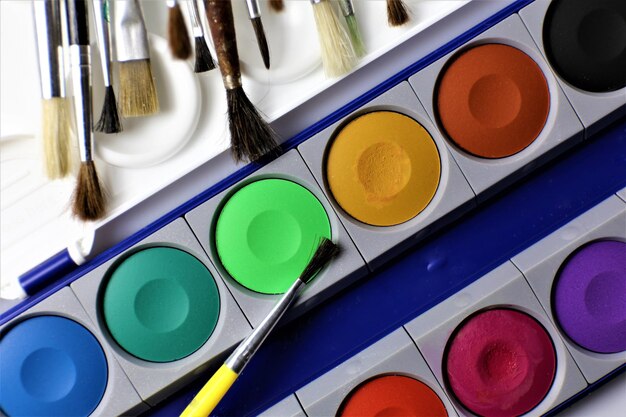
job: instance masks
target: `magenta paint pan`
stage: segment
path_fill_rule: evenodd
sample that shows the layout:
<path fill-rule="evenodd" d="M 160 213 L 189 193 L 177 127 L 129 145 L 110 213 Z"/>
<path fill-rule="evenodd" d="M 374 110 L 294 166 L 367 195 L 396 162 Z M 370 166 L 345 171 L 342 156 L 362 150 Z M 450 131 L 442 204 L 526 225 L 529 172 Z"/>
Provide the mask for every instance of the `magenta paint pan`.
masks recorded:
<path fill-rule="evenodd" d="M 461 416 L 510 417 L 526 414 L 542 415 L 585 388 L 587 384 L 567 349 L 557 329 L 548 317 L 522 275 L 511 262 L 505 262 L 461 291 L 416 318 L 404 326 Z"/>

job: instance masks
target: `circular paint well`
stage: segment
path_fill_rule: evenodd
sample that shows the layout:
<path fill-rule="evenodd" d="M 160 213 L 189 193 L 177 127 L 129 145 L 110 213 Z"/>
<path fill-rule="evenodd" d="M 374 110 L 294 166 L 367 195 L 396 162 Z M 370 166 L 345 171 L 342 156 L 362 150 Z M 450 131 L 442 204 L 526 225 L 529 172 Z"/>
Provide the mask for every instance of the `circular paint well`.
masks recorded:
<path fill-rule="evenodd" d="M 519 416 L 531 410 L 541 402 L 550 389 L 555 374 L 556 358 L 551 338 L 541 324 L 527 314 L 508 309 L 494 309 L 475 314 L 459 326 L 448 343 L 444 360 L 446 380 L 457 399 L 469 410 L 478 415 L 489 417 Z"/>
<path fill-rule="evenodd" d="M 439 153 L 433 139 L 423 126 L 411 118 L 395 112 L 387 111 L 379 111 L 366 114 L 356 118 L 343 127 L 333 141 L 329 150 L 326 163 L 326 179 L 335 200 L 350 216 L 364 223 L 376 226 L 391 226 L 406 222 L 421 212 L 431 201 L 438 187 L 441 173 Z"/>
<path fill-rule="evenodd" d="M 8 416 L 61 415 L 84 416 L 90 415 L 102 399 L 107 384 L 108 372 L 107 362 L 103 351 L 99 343 L 91 333 L 81 325 L 71 320 L 56 316 L 38 316 L 21 322 L 11 329 L 7 333 L 0 341 L 0 374 L 3 381 L 0 399 L 0 407 Z"/>
<path fill-rule="evenodd" d="M 438 84 L 435 101 L 436 109 L 441 125 L 451 140 L 460 148 L 471 154 L 485 158 L 503 158 L 517 153 L 529 146 L 539 135 L 547 120 L 550 104 L 550 94 L 546 79 L 536 62 L 523 52 L 511 46 L 499 44 L 487 44 L 468 49 L 455 57 L 443 72 Z"/>
<path fill-rule="evenodd" d="M 599 241 L 584 246 L 566 261 L 554 285 L 553 294 L 554 311 L 561 327 L 572 340 L 586 349 L 602 353 L 612 353 L 626 351 L 626 243 L 615 241 Z"/>
<path fill-rule="evenodd" d="M 104 291 L 103 304 L 104 317 L 109 331 L 118 344 L 132 355 L 144 360 L 156 362 L 166 362 L 178 360 L 191 354 L 203 345 L 213 332 L 218 320 L 220 309 L 219 291 L 211 274 L 203 263 L 188 253 L 178 249 L 167 247 L 155 247 L 142 250 L 131 255 L 122 261 L 113 271 Z"/>
<path fill-rule="evenodd" d="M 276 294 L 285 292 L 304 270 L 322 237 L 331 238 L 331 228 L 328 216 L 320 201 L 308 190 L 302 186 L 291 181 L 280 179 L 264 179 L 249 184 L 240 189 L 229 198 L 222 209 L 217 220 L 215 234 L 215 244 L 220 261 L 229 274 L 244 287 L 260 293 Z"/>
<path fill-rule="evenodd" d="M 622 0 L 556 0 L 551 3 L 544 21 L 543 40 L 548 59 L 560 77 L 577 88 L 592 92 L 608 92 L 626 87 L 626 3 Z"/>
<path fill-rule="evenodd" d="M 370 380 L 357 387 L 345 400 L 338 415 L 344 417 L 381 417 L 386 416 L 427 417 L 444 417 L 448 415 L 444 405 L 438 395 L 425 384 L 412 378 L 403 376 L 381 376 Z"/>

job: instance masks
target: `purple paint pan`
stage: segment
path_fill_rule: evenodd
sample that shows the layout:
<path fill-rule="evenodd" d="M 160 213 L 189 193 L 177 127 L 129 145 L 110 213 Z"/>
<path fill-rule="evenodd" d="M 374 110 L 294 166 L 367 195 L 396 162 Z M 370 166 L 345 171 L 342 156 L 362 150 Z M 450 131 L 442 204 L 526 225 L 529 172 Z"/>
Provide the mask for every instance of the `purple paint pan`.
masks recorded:
<path fill-rule="evenodd" d="M 599 241 L 584 246 L 566 261 L 556 281 L 553 291 L 554 308 L 557 319 L 564 332 L 577 344 L 591 351 L 602 353 L 614 353 L 626 350 L 626 243 L 615 241 Z"/>

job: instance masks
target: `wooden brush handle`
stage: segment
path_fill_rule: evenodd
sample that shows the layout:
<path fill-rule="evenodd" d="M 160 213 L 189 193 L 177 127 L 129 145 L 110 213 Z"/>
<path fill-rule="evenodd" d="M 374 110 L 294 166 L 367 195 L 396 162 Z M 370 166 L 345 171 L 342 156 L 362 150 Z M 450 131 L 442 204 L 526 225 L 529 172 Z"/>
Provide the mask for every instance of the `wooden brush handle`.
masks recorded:
<path fill-rule="evenodd" d="M 230 0 L 205 0 L 205 7 L 208 21 L 213 41 L 214 42 L 219 65 L 223 80 L 224 85 L 227 90 L 235 89 L 241 86 L 241 79 L 240 66 L 237 47 L 234 22 Z"/>
<path fill-rule="evenodd" d="M 67 21 L 69 30 L 69 43 L 72 45 L 89 45 L 89 30 L 88 21 L 86 0 L 69 0 L 66 4 Z"/>

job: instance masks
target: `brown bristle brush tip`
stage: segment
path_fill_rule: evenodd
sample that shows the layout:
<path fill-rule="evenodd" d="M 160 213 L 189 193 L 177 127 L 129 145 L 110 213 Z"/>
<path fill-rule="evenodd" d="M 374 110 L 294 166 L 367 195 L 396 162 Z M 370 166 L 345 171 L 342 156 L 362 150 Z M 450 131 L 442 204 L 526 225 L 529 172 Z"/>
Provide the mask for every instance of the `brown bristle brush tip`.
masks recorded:
<path fill-rule="evenodd" d="M 262 117 L 253 104 L 249 100 L 242 87 L 227 90 L 228 117 L 231 136 L 231 149 L 234 156 L 235 160 L 240 161 L 248 160 L 255 161 L 266 155 L 278 154 L 279 148 L 275 139 L 276 136 L 274 131 Z"/>
<path fill-rule="evenodd" d="M 113 88 L 112 86 L 107 86 L 105 90 L 105 97 L 100 118 L 94 127 L 94 131 L 103 132 L 109 134 L 114 133 L 118 133 L 123 130 L 118 111 L 116 99 Z"/>
<path fill-rule="evenodd" d="M 283 0 L 270 0 L 269 2 L 272 9 L 277 12 L 281 12 L 284 8 L 284 4 Z"/>
<path fill-rule="evenodd" d="M 171 52 L 174 57 L 183 60 L 188 59 L 191 55 L 192 51 L 190 38 L 187 30 L 181 9 L 179 3 L 177 2 L 171 7 L 169 7 L 168 18 L 168 39 Z"/>
<path fill-rule="evenodd" d="M 399 26 L 404 24 L 409 21 L 409 14 L 408 9 L 406 5 L 403 0 L 387 0 L 387 6 L 388 22 L 390 26 Z"/>
<path fill-rule="evenodd" d="M 97 174 L 94 161 L 83 161 L 80 166 L 76 183 L 76 187 L 74 192 L 72 208 L 73 214 L 81 220 L 86 221 L 91 221 L 100 219 L 105 215 L 106 205 L 106 199 L 104 191 Z"/>
<path fill-rule="evenodd" d="M 119 62 L 120 90 L 120 96 L 121 112 L 124 117 L 137 117 L 151 115 L 159 112 L 159 103 L 155 84 L 149 59 L 142 59 L 123 62 Z"/>

